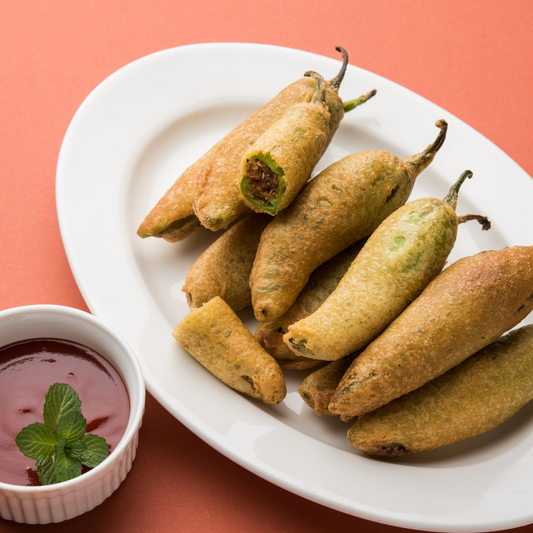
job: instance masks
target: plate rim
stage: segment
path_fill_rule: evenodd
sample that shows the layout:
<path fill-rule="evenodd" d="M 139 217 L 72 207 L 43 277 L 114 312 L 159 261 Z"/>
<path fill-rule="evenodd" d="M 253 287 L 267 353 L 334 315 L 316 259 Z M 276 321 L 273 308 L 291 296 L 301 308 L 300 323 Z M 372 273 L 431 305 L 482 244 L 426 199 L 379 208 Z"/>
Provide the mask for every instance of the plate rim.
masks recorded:
<path fill-rule="evenodd" d="M 232 450 L 227 448 L 207 432 L 199 433 L 199 429 L 184 412 L 169 406 L 163 390 L 158 388 L 151 373 L 146 373 L 145 362 L 139 357 L 148 390 L 170 413 L 197 435 L 225 456 L 263 478 L 287 490 L 318 503 L 349 514 L 373 521 L 396 526 L 437 531 L 445 531 L 450 525 L 433 524 L 421 518 L 407 518 L 402 515 L 396 516 L 392 513 L 380 514 L 360 506 L 355 514 L 349 505 L 335 500 L 329 502 L 326 496 L 317 497 L 310 494 L 302 494 L 301 487 L 293 480 L 287 479 L 281 480 L 278 476 L 258 465 L 240 457 Z M 199 43 L 172 48 L 149 54 L 126 65 L 109 76 L 93 90 L 80 106 L 68 128 L 59 153 L 56 176 L 56 199 L 58 219 L 62 238 L 72 272 L 84 299 L 92 313 L 101 318 L 100 303 L 94 300 L 90 289 L 77 268 L 77 261 L 72 246 L 68 244 L 70 237 L 64 207 L 66 200 L 62 189 L 65 153 L 81 112 L 91 104 L 93 96 L 106 90 L 107 85 L 127 70 L 141 66 L 166 54 L 172 54 L 177 51 L 186 53 L 187 49 L 211 48 L 222 45 L 228 47 L 255 47 L 265 49 L 272 48 L 305 54 L 311 57 L 324 57 L 305 51 L 273 45 L 250 43 Z M 452 117 L 465 126 L 473 133 L 492 145 L 492 149 L 496 148 L 507 160 L 507 164 L 512 163 L 526 178 L 531 179 L 519 165 L 488 139 L 456 117 L 443 110 L 447 117 Z M 412 91 L 376 74 L 364 71 L 422 100 L 435 107 L 441 109 L 428 100 Z M 498 528 L 517 527 L 533 521 L 533 511 L 526 521 L 514 522 L 507 520 L 498 524 Z M 479 531 L 471 524 L 457 527 L 457 531 Z M 495 529 L 485 526 L 484 531 L 492 531 Z M 363 71 L 353 65 L 349 67 Z M 336 61 L 327 56 L 328 61 Z"/>

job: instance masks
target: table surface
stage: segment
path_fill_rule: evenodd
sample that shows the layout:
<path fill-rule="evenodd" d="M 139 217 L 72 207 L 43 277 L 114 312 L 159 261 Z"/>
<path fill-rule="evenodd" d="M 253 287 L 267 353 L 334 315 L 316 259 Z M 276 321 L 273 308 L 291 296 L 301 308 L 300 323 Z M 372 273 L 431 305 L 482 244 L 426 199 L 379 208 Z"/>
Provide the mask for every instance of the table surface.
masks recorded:
<path fill-rule="evenodd" d="M 446 109 L 494 142 L 529 174 L 533 175 L 532 139 L 533 96 L 533 11 L 530 0 L 449 0 L 445 2 L 434 0 L 336 0 L 247 2 L 242 0 L 150 0 L 42 0 L 35 2 L 4 0 L 0 20 L 0 251 L 0 309 L 33 304 L 61 304 L 89 311 L 72 276 L 61 240 L 55 208 L 55 169 L 62 138 L 78 106 L 99 83 L 123 65 L 153 52 L 187 44 L 207 42 L 265 43 L 300 49 L 336 58 L 335 45 L 341 45 L 349 51 L 351 63 L 401 84 Z M 402 529 L 349 516 L 303 499 L 265 481 L 220 455 L 178 422 L 149 395 L 138 451 L 132 471 L 117 492 L 89 514 L 58 525 L 38 526 L 41 531 L 93 530 L 136 531 L 270 531 L 313 532 L 353 530 L 391 533 Z M 37 528 L 0 519 L 0 531 L 19 532 Z M 520 530 L 533 532 L 533 526 L 523 526 Z"/>

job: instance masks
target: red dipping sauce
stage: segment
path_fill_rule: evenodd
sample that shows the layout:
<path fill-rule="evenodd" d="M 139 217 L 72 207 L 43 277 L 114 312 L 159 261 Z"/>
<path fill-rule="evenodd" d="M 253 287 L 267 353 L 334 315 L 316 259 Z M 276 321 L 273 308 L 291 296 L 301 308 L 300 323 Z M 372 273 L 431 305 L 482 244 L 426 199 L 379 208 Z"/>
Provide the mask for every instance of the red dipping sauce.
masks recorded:
<path fill-rule="evenodd" d="M 69 384 L 77 393 L 81 402 L 81 411 L 87 421 L 86 433 L 93 433 L 106 439 L 111 451 L 115 449 L 124 434 L 128 423 L 130 408 L 128 393 L 120 375 L 106 359 L 91 349 L 74 342 L 57 339 L 32 339 L 11 344 L 0 348 L 0 482 L 25 486 L 41 486 L 36 471 L 35 460 L 23 456 L 15 442 L 15 438 L 22 428 L 34 422 L 43 422 L 43 407 L 46 393 L 51 385 L 58 382 Z"/>

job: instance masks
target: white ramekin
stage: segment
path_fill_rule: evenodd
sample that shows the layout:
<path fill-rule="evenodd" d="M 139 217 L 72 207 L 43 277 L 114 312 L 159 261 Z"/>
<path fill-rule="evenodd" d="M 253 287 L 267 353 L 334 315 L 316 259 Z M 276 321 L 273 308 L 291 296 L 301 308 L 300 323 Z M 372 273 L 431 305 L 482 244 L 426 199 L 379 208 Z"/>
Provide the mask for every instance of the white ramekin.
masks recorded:
<path fill-rule="evenodd" d="M 131 468 L 135 456 L 145 403 L 145 389 L 141 368 L 133 352 L 120 335 L 95 316 L 76 309 L 53 305 L 34 305 L 0 311 L 0 347 L 25 339 L 40 338 L 52 338 L 70 340 L 91 348 L 105 357 L 121 375 L 128 390 L 130 402 L 130 416 L 124 436 L 106 460 L 88 472 L 74 479 L 53 485 L 38 487 L 18 486 L 0 482 L 0 518 L 31 524 L 42 524 L 59 522 L 76 517 L 92 509 L 101 503 L 117 489 Z"/>

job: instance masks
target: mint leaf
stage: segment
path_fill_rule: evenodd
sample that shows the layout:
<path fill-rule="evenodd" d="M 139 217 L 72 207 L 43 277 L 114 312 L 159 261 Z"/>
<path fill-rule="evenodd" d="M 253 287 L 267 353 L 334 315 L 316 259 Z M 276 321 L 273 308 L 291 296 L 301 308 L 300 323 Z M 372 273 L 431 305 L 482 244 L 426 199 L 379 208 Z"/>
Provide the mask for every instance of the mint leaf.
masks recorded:
<path fill-rule="evenodd" d="M 109 454 L 109 446 L 104 438 L 98 436 L 93 434 L 86 434 L 81 440 L 87 445 L 87 452 L 80 457 L 81 462 L 88 467 L 94 467 L 101 463 Z"/>
<path fill-rule="evenodd" d="M 44 459 L 53 455 L 55 451 L 55 447 L 57 440 L 53 433 L 42 423 L 36 422 L 22 429 L 16 436 L 15 441 L 21 452 L 26 456 L 36 460 Z"/>
<path fill-rule="evenodd" d="M 65 438 L 68 442 L 81 439 L 85 433 L 86 427 L 87 425 L 86 420 L 79 410 L 70 410 L 61 417 L 57 426 L 56 434 L 58 439 L 62 439 Z"/>
<path fill-rule="evenodd" d="M 55 383 L 49 389 L 46 395 L 43 410 L 44 424 L 37 422 L 22 429 L 14 440 L 23 454 L 37 461 L 37 473 L 42 485 L 49 485 L 69 480 L 82 475 L 82 463 L 89 467 L 94 467 L 101 463 L 109 454 L 109 447 L 104 438 L 91 434 L 85 435 L 87 424 L 86 420 L 80 410 L 81 403 L 77 394 L 68 384 Z"/>
<path fill-rule="evenodd" d="M 70 385 L 62 383 L 54 383 L 49 389 L 45 397 L 45 402 L 43 411 L 44 423 L 51 431 L 55 431 L 60 420 L 64 414 L 72 409 L 79 410 L 81 405 L 78 395 Z"/>
<path fill-rule="evenodd" d="M 55 456 L 55 475 L 58 482 L 67 481 L 81 475 L 82 465 L 78 459 L 71 457 L 63 451 L 57 450 Z"/>
<path fill-rule="evenodd" d="M 65 452 L 72 457 L 76 458 L 80 458 L 83 454 L 87 452 L 88 449 L 86 444 L 81 440 L 75 440 L 66 444 L 65 448 Z"/>
<path fill-rule="evenodd" d="M 42 485 L 48 485 L 57 483 L 55 472 L 55 468 L 54 457 L 50 456 L 45 459 L 37 461 L 37 473 Z"/>

